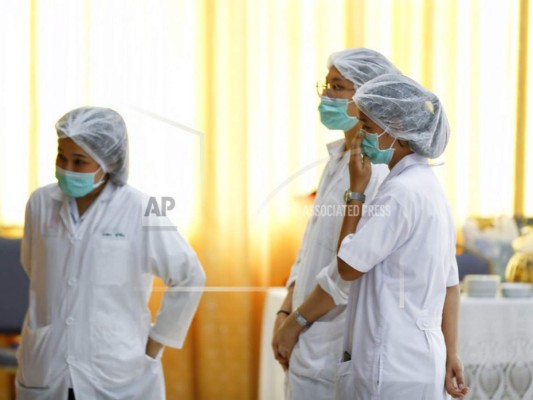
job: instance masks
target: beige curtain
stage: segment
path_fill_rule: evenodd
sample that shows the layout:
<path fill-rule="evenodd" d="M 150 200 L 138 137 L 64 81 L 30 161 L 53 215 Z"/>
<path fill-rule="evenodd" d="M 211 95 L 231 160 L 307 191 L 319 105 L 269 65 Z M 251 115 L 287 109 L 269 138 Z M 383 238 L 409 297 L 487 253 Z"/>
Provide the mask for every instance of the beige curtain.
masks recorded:
<path fill-rule="evenodd" d="M 0 3 L 0 49 L 2 56 L 0 68 L 0 227 L 4 234 L 15 233 L 22 224 L 25 201 L 32 189 L 53 181 L 56 140 L 53 125 L 63 112 L 85 103 L 115 107 L 126 119 L 131 137 L 130 184 L 156 196 L 169 196 L 177 200 L 172 218 L 197 251 L 208 275 L 208 287 L 183 351 L 167 350 L 164 359 L 168 399 L 255 399 L 257 388 L 259 328 L 265 287 L 285 283 L 309 214 L 309 194 L 315 189 L 327 155 L 324 144 L 341 137 L 323 128 L 318 121 L 315 82 L 328 73 L 325 66 L 329 53 L 348 47 L 369 47 L 384 53 L 404 72 L 436 92 L 445 105 L 452 128 L 452 139 L 436 170 L 451 199 L 458 225 L 467 215 L 490 216 L 533 212 L 532 128 L 526 117 L 530 112 L 529 45 L 529 0 L 210 0 L 198 1 L 176 0 L 35 0 Z M 161 291 L 156 290 L 151 307 L 156 310 Z"/>

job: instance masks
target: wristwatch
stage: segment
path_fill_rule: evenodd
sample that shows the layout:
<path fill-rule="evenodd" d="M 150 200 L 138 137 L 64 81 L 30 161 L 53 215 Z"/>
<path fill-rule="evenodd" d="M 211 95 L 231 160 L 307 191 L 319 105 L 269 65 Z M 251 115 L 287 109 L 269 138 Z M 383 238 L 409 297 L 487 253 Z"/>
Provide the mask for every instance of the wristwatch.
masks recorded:
<path fill-rule="evenodd" d="M 344 195 L 344 200 L 347 204 L 350 201 L 355 200 L 364 203 L 366 198 L 364 193 L 356 192 L 352 192 L 349 187 L 345 192 Z"/>
<path fill-rule="evenodd" d="M 294 312 L 296 322 L 302 327 L 304 328 L 308 327 L 312 325 L 312 322 L 310 322 L 301 315 L 298 309 L 297 308 Z"/>

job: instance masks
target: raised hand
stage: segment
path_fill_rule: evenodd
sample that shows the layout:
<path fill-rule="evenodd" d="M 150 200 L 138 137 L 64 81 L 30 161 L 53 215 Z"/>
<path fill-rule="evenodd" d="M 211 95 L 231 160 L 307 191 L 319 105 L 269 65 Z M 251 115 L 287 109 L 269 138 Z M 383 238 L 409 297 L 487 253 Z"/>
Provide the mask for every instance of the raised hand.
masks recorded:
<path fill-rule="evenodd" d="M 365 193 L 364 192 L 371 178 L 371 162 L 367 156 L 362 157 L 361 144 L 364 137 L 364 132 L 359 131 L 355 136 L 350 145 L 350 150 L 351 154 L 349 163 L 350 183 L 350 190 L 353 192 Z"/>

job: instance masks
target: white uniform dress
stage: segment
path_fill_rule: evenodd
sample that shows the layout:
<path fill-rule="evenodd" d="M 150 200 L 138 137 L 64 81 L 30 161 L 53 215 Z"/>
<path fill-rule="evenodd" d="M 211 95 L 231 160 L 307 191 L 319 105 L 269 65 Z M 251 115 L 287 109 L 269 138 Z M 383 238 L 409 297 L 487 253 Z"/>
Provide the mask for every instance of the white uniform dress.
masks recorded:
<path fill-rule="evenodd" d="M 73 387 L 77 400 L 165 399 L 165 389 L 160 359 L 153 359 L 144 354 L 148 336 L 167 346 L 178 348 L 182 346 L 201 294 L 200 290 L 166 291 L 154 326 L 147 305 L 151 292 L 153 275 L 159 276 L 170 287 L 202 287 L 206 278 L 194 252 L 177 231 L 143 230 L 145 196 L 129 186 L 118 187 L 109 182 L 83 216 L 77 227 L 71 218 L 68 198 L 55 183 L 36 190 L 28 200 L 21 258 L 22 264 L 30 278 L 30 302 L 23 328 L 21 345 L 18 352 L 19 369 L 16 382 L 17 400 L 45 400 L 66 399 L 68 388 Z"/>
<path fill-rule="evenodd" d="M 302 332 L 291 356 L 286 399 L 326 399 L 330 400 L 335 387 L 335 366 L 340 358 L 346 305 L 349 287 L 348 283 L 329 279 L 317 280 L 317 275 L 331 264 L 336 262 L 336 251 L 339 234 L 343 219 L 345 204 L 343 198 L 345 190 L 349 187 L 348 163 L 351 152 L 345 150 L 345 140 L 340 140 L 327 145 L 330 158 L 321 177 L 313 210 L 313 214 L 308 223 L 301 248 L 296 261 L 292 268 L 288 286 L 295 282 L 293 297 L 293 308 L 299 307 L 318 283 L 334 299 L 337 307 L 318 320 L 308 329 Z M 372 199 L 378 187 L 388 173 L 388 168 L 384 165 L 373 167 L 371 180 L 365 192 L 368 201 Z"/>
<path fill-rule="evenodd" d="M 344 350 L 351 354 L 351 360 L 338 364 L 337 399 L 429 400 L 446 399 L 445 384 L 446 349 L 441 326 L 443 308 L 447 287 L 459 284 L 455 254 L 455 229 L 449 203 L 427 159 L 414 153 L 403 158 L 392 170 L 381 186 L 373 204 L 380 206 L 380 214 L 363 217 L 359 222 L 356 233 L 345 237 L 338 256 L 354 268 L 366 274 L 351 284 L 348 303 Z M 327 270 L 331 276 L 335 273 L 336 265 Z"/>

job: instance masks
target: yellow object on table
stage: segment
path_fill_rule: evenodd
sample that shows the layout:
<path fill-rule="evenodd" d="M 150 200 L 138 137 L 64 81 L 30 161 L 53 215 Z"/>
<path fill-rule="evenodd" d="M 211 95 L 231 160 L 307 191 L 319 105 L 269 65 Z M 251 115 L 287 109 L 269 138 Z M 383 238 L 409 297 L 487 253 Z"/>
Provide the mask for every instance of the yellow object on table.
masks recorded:
<path fill-rule="evenodd" d="M 509 282 L 520 282 L 533 283 L 533 231 L 529 230 L 527 233 L 519 237 L 513 241 L 513 248 L 515 253 L 508 262 L 506 270 L 506 280 Z"/>
<path fill-rule="evenodd" d="M 506 270 L 506 280 L 509 282 L 522 282 L 533 283 L 533 253 L 529 253 L 517 252 L 511 258 L 508 263 Z"/>

